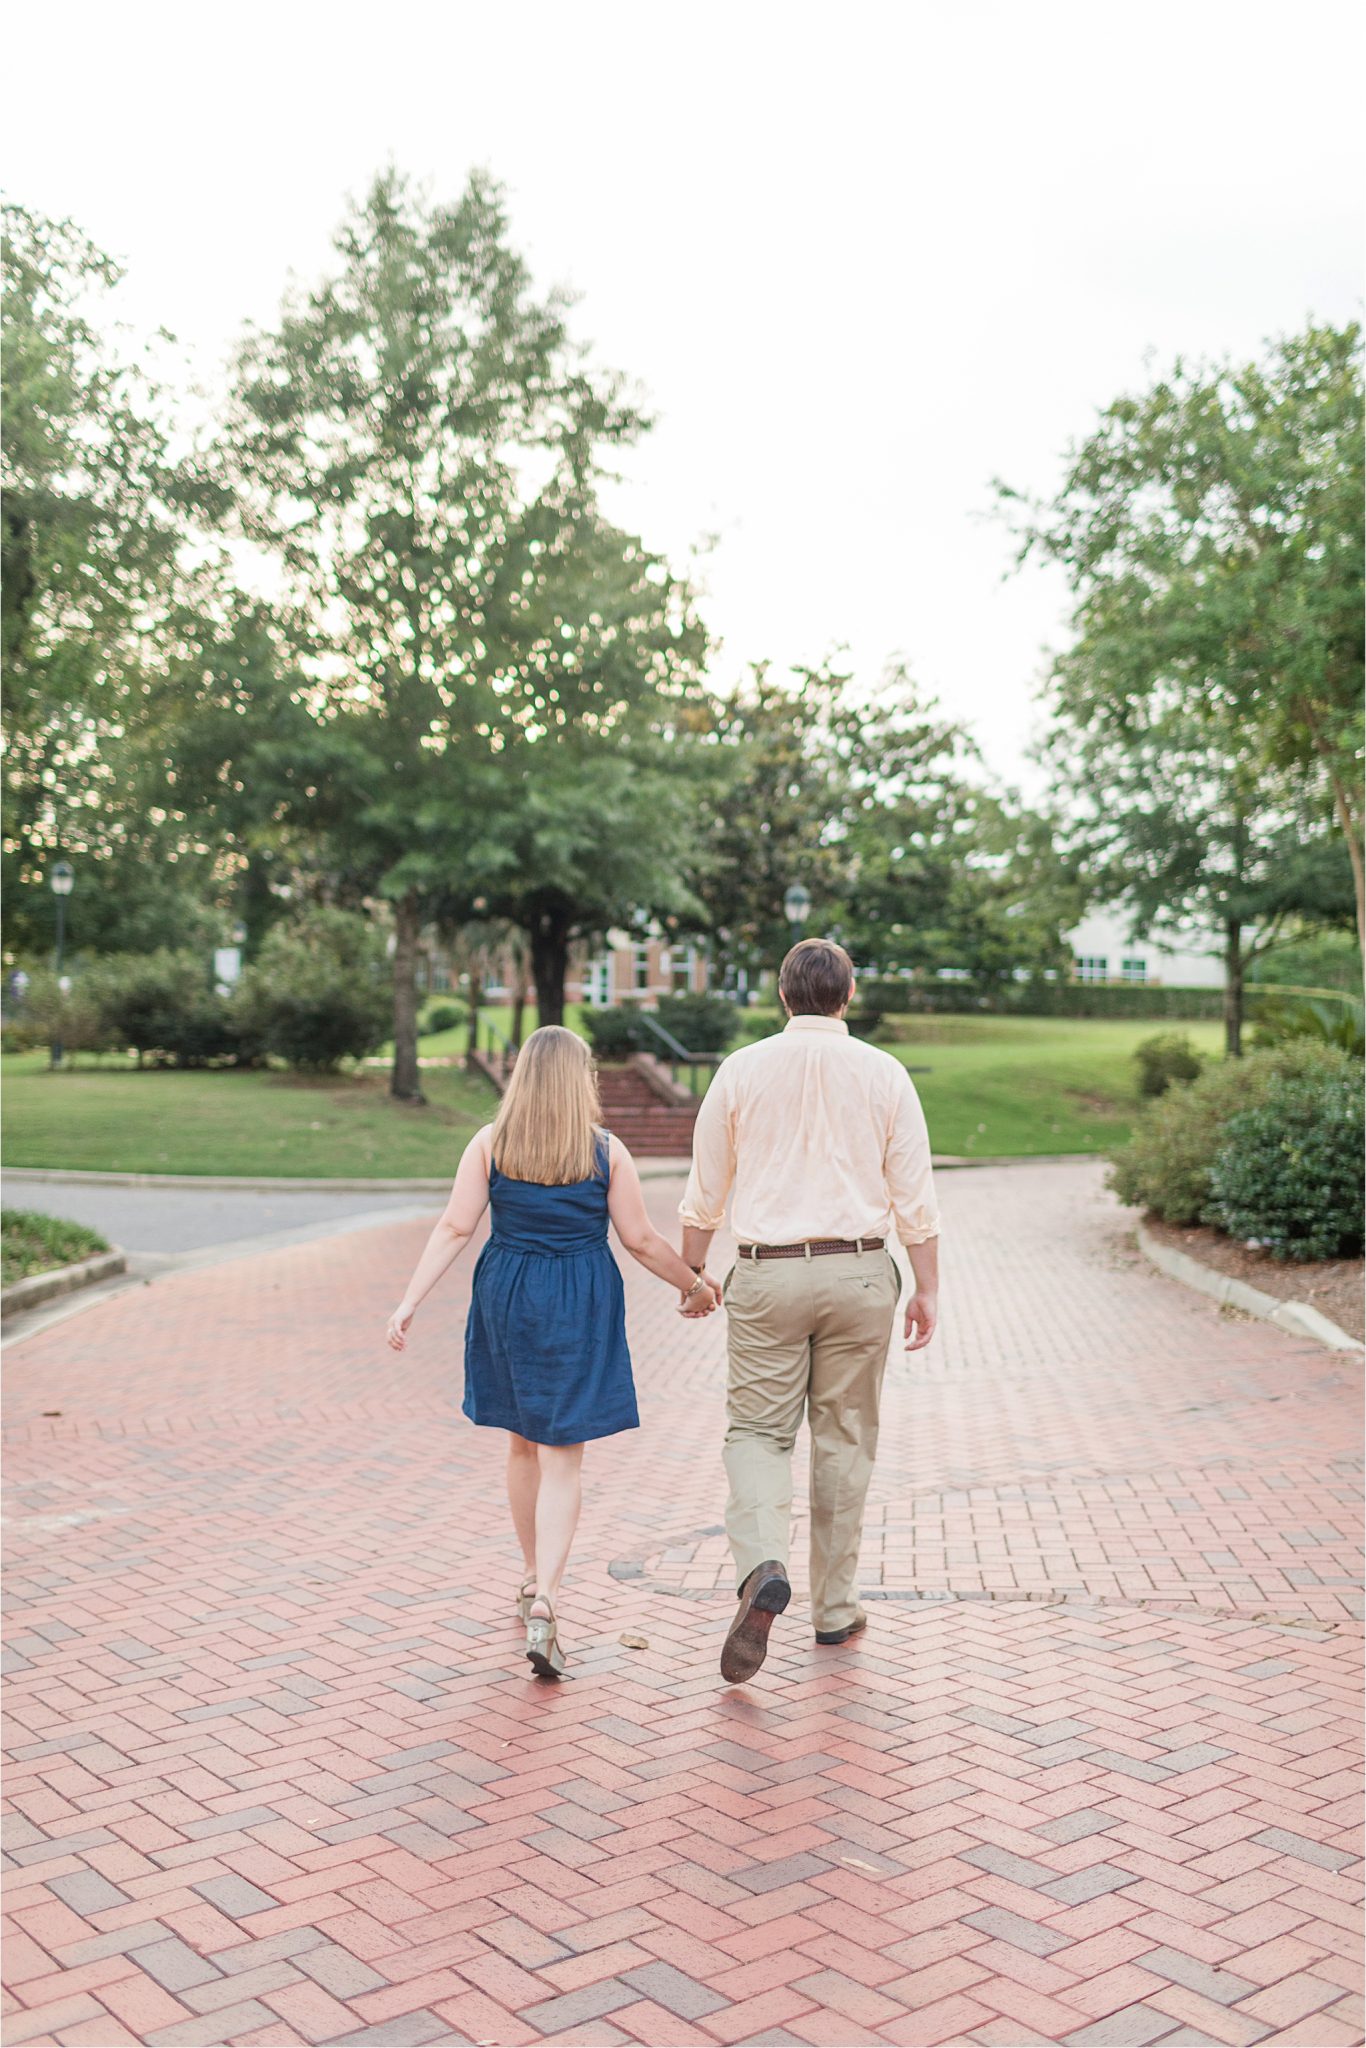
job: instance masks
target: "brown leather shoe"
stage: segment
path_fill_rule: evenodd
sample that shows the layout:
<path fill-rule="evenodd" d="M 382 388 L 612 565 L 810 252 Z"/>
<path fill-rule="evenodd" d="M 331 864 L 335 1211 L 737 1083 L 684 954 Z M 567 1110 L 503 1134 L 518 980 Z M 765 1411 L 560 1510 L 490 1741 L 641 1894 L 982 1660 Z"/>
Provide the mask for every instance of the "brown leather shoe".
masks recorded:
<path fill-rule="evenodd" d="M 728 1683 L 742 1683 L 753 1677 L 765 1660 L 769 1630 L 775 1616 L 785 1610 L 791 1598 L 791 1589 L 784 1565 L 771 1560 L 760 1564 L 749 1574 L 740 1590 L 738 1610 L 722 1650 L 720 1664 L 721 1674 Z"/>
<path fill-rule="evenodd" d="M 868 1615 L 861 1610 L 853 1622 L 844 1628 L 831 1631 L 816 1630 L 815 1639 L 818 1645 L 836 1646 L 844 1644 L 855 1635 L 865 1630 L 868 1625 Z"/>

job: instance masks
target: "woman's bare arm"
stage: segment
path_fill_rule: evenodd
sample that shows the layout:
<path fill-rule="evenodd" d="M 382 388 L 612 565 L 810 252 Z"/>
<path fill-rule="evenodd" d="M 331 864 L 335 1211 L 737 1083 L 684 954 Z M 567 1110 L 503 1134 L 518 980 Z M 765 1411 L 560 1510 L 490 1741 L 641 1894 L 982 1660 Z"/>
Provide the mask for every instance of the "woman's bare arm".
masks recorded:
<path fill-rule="evenodd" d="M 491 1125 L 480 1130 L 467 1146 L 459 1164 L 445 1211 L 429 1236 L 398 1309 L 390 1319 L 387 1334 L 391 1349 L 404 1350 L 407 1330 L 415 1312 L 458 1255 L 478 1225 L 488 1203 Z"/>

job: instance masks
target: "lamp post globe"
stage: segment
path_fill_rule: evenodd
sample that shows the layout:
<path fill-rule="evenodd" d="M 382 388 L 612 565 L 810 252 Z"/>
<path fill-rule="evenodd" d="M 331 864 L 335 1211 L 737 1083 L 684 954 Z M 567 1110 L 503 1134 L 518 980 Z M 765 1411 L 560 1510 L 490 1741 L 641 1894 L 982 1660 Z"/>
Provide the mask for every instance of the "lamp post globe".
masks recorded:
<path fill-rule="evenodd" d="M 811 898 L 809 891 L 799 882 L 789 886 L 785 893 L 783 901 L 784 913 L 795 936 L 799 936 L 810 914 Z"/>
<path fill-rule="evenodd" d="M 50 868 L 48 880 L 55 899 L 56 915 L 56 968 L 59 996 L 66 994 L 69 985 L 63 975 L 65 932 L 65 914 L 66 900 L 74 888 L 74 870 L 68 861 L 60 859 Z M 53 1069 L 61 1065 L 63 1054 L 59 1003 L 57 1011 L 57 1027 L 52 1041 L 50 1058 Z"/>

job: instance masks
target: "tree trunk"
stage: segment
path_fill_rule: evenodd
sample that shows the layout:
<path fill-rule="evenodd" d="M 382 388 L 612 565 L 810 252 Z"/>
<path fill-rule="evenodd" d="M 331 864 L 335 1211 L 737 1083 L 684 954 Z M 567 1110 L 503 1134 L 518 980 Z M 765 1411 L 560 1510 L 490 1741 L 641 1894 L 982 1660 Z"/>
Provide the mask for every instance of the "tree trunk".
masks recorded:
<path fill-rule="evenodd" d="M 1358 822 L 1353 816 L 1347 792 L 1337 772 L 1330 765 L 1329 772 L 1333 788 L 1335 810 L 1346 840 L 1353 876 L 1359 946 L 1366 955 L 1366 878 L 1363 874 L 1363 852 Z"/>
<path fill-rule="evenodd" d="M 1226 1036 L 1226 1057 L 1241 1058 L 1244 1003 L 1244 961 L 1241 943 L 1241 923 L 1231 918 L 1226 924 L 1224 1021 Z"/>
<path fill-rule="evenodd" d="M 1331 753 L 1322 736 L 1319 724 L 1307 702 L 1301 701 L 1301 707 L 1315 748 L 1324 764 L 1333 792 L 1335 814 L 1345 837 L 1353 876 L 1358 942 L 1362 952 L 1366 956 L 1366 876 L 1363 872 L 1363 853 L 1360 815 L 1354 815 L 1352 797 L 1338 770 Z"/>
<path fill-rule="evenodd" d="M 467 1058 L 471 1057 L 478 1051 L 478 1032 L 479 1012 L 483 999 L 483 977 L 481 968 L 472 964 L 468 975 L 469 993 L 468 1029 L 467 1034 Z"/>
<path fill-rule="evenodd" d="M 564 1013 L 564 987 L 567 971 L 569 946 L 567 921 L 554 912 L 545 912 L 536 917 L 530 932 L 532 976 L 535 984 L 539 1025 L 562 1025 Z"/>
<path fill-rule="evenodd" d="M 426 1102 L 420 1084 L 417 1047 L 418 1015 L 416 968 L 421 922 L 418 897 L 411 892 L 395 903 L 395 948 L 393 959 L 394 1054 L 390 1086 L 390 1094 L 397 1099 L 417 1104 Z"/>
<path fill-rule="evenodd" d="M 520 1048 L 523 1039 L 524 1023 L 524 1015 L 528 990 L 528 976 L 524 966 L 520 965 L 516 968 L 511 1020 L 511 1041 L 514 1047 Z"/>

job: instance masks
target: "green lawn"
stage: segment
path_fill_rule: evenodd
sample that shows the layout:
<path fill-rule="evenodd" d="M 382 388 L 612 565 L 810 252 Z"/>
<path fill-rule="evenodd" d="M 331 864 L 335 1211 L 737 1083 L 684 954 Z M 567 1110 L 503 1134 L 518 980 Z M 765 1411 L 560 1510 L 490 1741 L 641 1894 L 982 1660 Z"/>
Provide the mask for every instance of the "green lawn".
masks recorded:
<path fill-rule="evenodd" d="M 7 1287 L 26 1277 L 66 1266 L 110 1249 L 106 1240 L 91 1229 L 35 1212 L 7 1209 L 0 1211 L 0 1284 Z"/>
<path fill-rule="evenodd" d="M 276 1073 L 141 1071 L 106 1061 L 51 1074 L 41 1052 L 5 1057 L 6 1159 L 8 1165 L 172 1173 L 378 1178 L 439 1177 L 452 1173 L 465 1139 L 494 1113 L 495 1098 L 485 1082 L 456 1068 L 426 1068 L 422 1075 L 430 1106 L 419 1111 L 390 1101 L 382 1070 L 314 1079 Z M 1217 1023 L 952 1016 L 890 1019 L 886 1044 L 915 1074 L 936 1152 L 974 1157 L 1102 1151 L 1125 1134 L 1138 1107 L 1132 1051 L 1138 1042 L 1160 1030 L 1183 1029 L 1207 1056 L 1217 1056 L 1223 1034 Z M 462 1032 L 422 1040 L 424 1055 L 462 1049 Z"/>
<path fill-rule="evenodd" d="M 5 1162 L 11 1167 L 51 1167 L 163 1173 L 346 1178 L 440 1177 L 452 1174 L 468 1136 L 493 1115 L 497 1099 L 486 1081 L 457 1069 L 424 1069 L 425 1110 L 391 1101 L 383 1072 L 311 1078 L 276 1072 L 144 1071 L 99 1062 L 51 1074 L 41 1054 L 7 1056 L 5 1063 Z"/>
<path fill-rule="evenodd" d="M 969 1157 L 1101 1152 L 1125 1136 L 1139 1107 L 1132 1051 L 1141 1040 L 1169 1030 L 1183 1031 L 1208 1059 L 1220 1055 L 1223 1027 L 1214 1021 L 1114 1020 L 948 1016 L 888 1020 L 897 1037 L 880 1040 L 912 1069 L 936 1152 Z"/>

